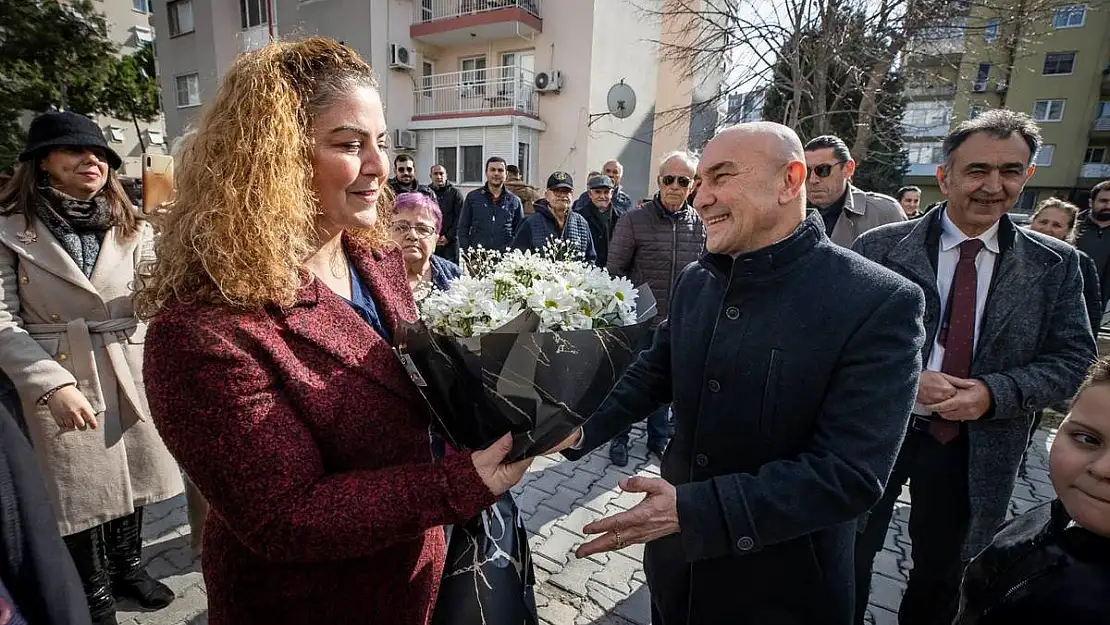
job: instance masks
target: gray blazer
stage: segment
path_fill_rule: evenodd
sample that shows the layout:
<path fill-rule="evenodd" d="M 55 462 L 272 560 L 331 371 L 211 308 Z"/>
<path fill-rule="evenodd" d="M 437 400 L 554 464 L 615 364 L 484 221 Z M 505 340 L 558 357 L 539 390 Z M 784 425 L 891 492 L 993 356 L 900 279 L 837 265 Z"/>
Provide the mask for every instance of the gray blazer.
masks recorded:
<path fill-rule="evenodd" d="M 851 247 L 858 237 L 868 231 L 882 225 L 906 221 L 905 215 L 897 201 L 889 196 L 860 190 L 849 183 L 849 189 L 842 212 L 830 237 L 832 242 L 845 247 Z"/>
<path fill-rule="evenodd" d="M 1034 412 L 1072 396 L 1097 354 L 1083 299 L 1083 287 L 1077 251 L 1065 243 L 1015 227 L 1007 216 L 1002 216 L 999 233 L 1000 257 L 997 261 L 972 366 L 972 376 L 982 380 L 990 389 L 993 407 L 982 419 L 967 422 L 969 437 L 969 491 L 971 506 L 971 524 L 962 555 L 967 560 L 987 546 L 1004 520 Z M 927 335 L 922 353 L 923 363 L 928 361 L 940 323 L 940 299 L 936 284 L 936 263 L 940 235 L 939 210 L 934 210 L 923 218 L 879 228 L 859 237 L 852 249 L 906 277 L 924 290 L 926 303 L 924 321 Z"/>

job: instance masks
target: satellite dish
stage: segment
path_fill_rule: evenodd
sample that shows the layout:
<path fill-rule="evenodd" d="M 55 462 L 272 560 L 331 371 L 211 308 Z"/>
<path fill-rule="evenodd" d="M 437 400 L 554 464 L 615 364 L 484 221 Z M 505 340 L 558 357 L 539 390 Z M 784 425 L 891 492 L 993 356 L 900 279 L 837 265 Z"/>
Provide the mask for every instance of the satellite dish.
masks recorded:
<path fill-rule="evenodd" d="M 610 114 L 619 119 L 625 119 L 632 115 L 636 106 L 636 95 L 633 89 L 622 80 L 620 82 L 612 86 L 609 91 L 607 97 L 607 105 Z"/>

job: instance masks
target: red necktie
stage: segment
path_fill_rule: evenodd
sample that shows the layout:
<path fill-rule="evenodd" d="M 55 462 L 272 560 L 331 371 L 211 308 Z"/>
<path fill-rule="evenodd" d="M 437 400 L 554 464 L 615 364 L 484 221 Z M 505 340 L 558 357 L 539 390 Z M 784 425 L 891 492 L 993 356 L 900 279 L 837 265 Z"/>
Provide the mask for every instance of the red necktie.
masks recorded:
<path fill-rule="evenodd" d="M 948 326 L 942 331 L 941 342 L 945 349 L 941 369 L 943 373 L 965 379 L 970 377 L 974 349 L 977 285 L 977 270 L 975 264 L 977 255 L 984 245 L 980 239 L 967 239 L 959 245 L 960 257 L 956 267 L 949 295 Z M 929 432 L 939 443 L 946 444 L 959 435 L 959 422 L 937 419 L 930 423 Z"/>

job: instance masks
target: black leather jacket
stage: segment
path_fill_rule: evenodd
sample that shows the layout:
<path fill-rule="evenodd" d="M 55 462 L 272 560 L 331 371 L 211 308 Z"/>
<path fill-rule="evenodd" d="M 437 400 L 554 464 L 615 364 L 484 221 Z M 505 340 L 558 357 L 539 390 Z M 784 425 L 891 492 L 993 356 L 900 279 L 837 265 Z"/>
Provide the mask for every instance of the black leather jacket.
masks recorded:
<path fill-rule="evenodd" d="M 959 614 L 953 625 L 993 625 L 1023 623 L 1099 624 L 1110 623 L 1110 539 L 1096 535 L 1078 526 L 1069 526 L 1072 520 L 1058 499 L 1031 510 L 1008 523 L 996 536 L 992 544 L 969 564 L 964 575 Z"/>

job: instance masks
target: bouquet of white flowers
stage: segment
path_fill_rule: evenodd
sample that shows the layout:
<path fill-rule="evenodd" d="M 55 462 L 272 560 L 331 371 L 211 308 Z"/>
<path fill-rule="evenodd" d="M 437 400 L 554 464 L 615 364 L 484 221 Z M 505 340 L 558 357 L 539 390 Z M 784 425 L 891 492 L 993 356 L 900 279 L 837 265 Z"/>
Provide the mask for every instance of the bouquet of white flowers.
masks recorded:
<path fill-rule="evenodd" d="M 455 280 L 446 291 L 432 292 L 420 304 L 420 322 L 401 326 L 397 354 L 429 404 L 441 434 L 452 446 L 476 449 L 486 447 L 508 431 L 516 435 L 511 460 L 541 453 L 561 442 L 594 411 L 636 355 L 655 312 L 655 301 L 647 287 L 633 288 L 631 282 L 574 257 L 577 252 L 559 240 L 536 252 L 471 251 L 466 260 L 469 274 Z"/>

